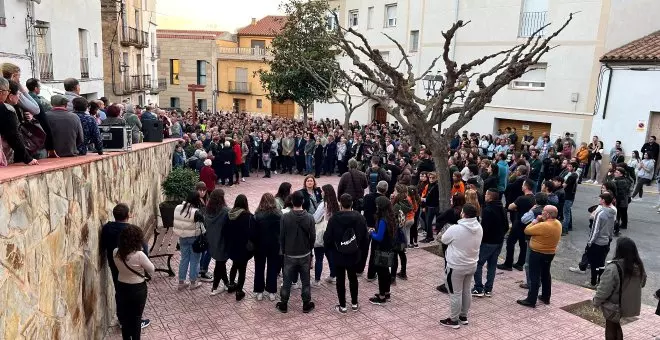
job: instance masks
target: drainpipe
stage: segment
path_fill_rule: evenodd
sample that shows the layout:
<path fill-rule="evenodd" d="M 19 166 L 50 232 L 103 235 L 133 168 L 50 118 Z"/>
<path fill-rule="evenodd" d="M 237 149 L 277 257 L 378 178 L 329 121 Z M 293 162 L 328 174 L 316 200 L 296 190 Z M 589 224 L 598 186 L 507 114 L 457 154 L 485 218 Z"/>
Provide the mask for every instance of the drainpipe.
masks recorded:
<path fill-rule="evenodd" d="M 608 106 L 609 98 L 611 87 L 611 83 L 613 76 L 613 69 L 609 64 L 605 63 L 605 67 L 609 70 L 608 81 L 606 93 L 604 101 L 604 104 L 602 117 L 603 121 L 606 117 L 607 110 Z"/>
<path fill-rule="evenodd" d="M 457 33 L 459 32 L 456 32 L 452 41 L 451 54 L 451 60 L 455 60 L 456 51 L 456 47 Z M 459 4 L 460 0 L 455 0 L 454 3 L 454 14 L 455 18 L 454 22 L 457 22 L 459 19 Z"/>

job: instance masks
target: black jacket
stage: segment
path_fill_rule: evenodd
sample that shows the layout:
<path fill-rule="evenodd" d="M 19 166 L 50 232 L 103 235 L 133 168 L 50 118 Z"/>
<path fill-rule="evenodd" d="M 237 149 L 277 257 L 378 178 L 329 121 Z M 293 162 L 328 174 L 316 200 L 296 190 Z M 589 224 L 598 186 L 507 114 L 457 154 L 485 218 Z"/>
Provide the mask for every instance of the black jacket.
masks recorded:
<path fill-rule="evenodd" d="M 0 103 L 0 135 L 5 142 L 11 147 L 14 152 L 14 158 L 15 162 L 23 162 L 26 164 L 30 163 L 33 159 L 25 147 L 25 143 L 22 136 L 19 132 L 19 121 L 16 113 L 7 108 L 4 103 Z"/>
<path fill-rule="evenodd" d="M 255 217 L 256 227 L 254 240 L 255 254 L 264 255 L 275 255 L 279 254 L 280 248 L 279 241 L 281 221 L 282 215 L 277 211 L 272 212 L 256 212 Z"/>
<path fill-rule="evenodd" d="M 351 169 L 344 173 L 341 177 L 338 185 L 337 194 L 339 198 L 345 193 L 349 194 L 355 200 L 364 197 L 364 191 L 368 186 L 368 182 L 365 174 L 357 169 Z"/>
<path fill-rule="evenodd" d="M 449 225 L 457 224 L 459 219 L 461 218 L 460 215 L 460 209 L 458 212 L 457 209 L 452 207 L 446 210 L 437 216 L 436 217 L 436 226 L 440 226 L 438 227 L 441 228 L 446 224 L 451 224 Z"/>
<path fill-rule="evenodd" d="M 366 224 L 366 220 L 359 212 L 353 211 L 340 211 L 333 214 L 328 222 L 323 241 L 326 251 L 331 251 L 334 265 L 344 267 L 350 267 L 356 265 L 361 259 L 361 255 L 365 249 L 369 247 Z M 352 254 L 344 254 L 337 251 L 336 245 L 341 241 L 345 231 L 347 228 L 353 228 L 360 250 Z"/>
<path fill-rule="evenodd" d="M 367 194 L 364 198 L 364 216 L 367 223 L 367 226 L 371 228 L 375 228 L 376 226 L 375 213 L 376 215 L 376 206 L 375 202 L 377 198 L 385 195 L 375 192 L 377 193 L 373 193 Z"/>
<path fill-rule="evenodd" d="M 578 176 L 576 173 L 572 173 L 565 181 L 564 185 L 565 185 L 564 189 L 565 195 L 565 200 L 569 200 L 572 201 L 576 198 L 575 197 L 577 186 L 577 182 Z"/>
<path fill-rule="evenodd" d="M 254 217 L 249 211 L 243 211 L 238 215 L 236 210 L 232 209 L 228 214 L 229 218 L 223 229 L 223 237 L 225 237 L 225 243 L 227 247 L 229 257 L 232 261 L 239 262 L 246 262 L 252 257 L 253 253 L 248 250 L 248 242 L 253 242 L 255 224 Z"/>
<path fill-rule="evenodd" d="M 439 204 L 439 192 L 438 183 L 437 181 L 434 183 L 430 183 L 428 189 L 425 203 L 427 207 L 438 208 Z"/>
<path fill-rule="evenodd" d="M 304 156 L 304 153 L 306 145 L 307 142 L 302 138 L 295 140 L 294 155 L 295 157 L 295 152 L 299 153 L 298 154 L 297 156 Z"/>
<path fill-rule="evenodd" d="M 303 194 L 304 200 L 303 205 L 303 209 L 308 212 L 311 204 L 310 196 L 309 192 L 305 189 L 304 188 L 299 191 Z M 314 194 L 316 198 L 317 206 L 321 203 L 322 199 L 321 189 L 319 188 L 315 188 L 314 190 Z"/>
<path fill-rule="evenodd" d="M 316 239 L 315 226 L 315 222 L 313 216 L 304 210 L 292 210 L 282 216 L 280 230 L 279 243 L 280 241 L 281 254 L 287 256 L 303 256 L 311 253 Z"/>
<path fill-rule="evenodd" d="M 114 282 L 117 282 L 118 278 L 118 270 L 112 258 L 114 249 L 118 248 L 119 238 L 121 231 L 131 224 L 123 222 L 113 222 L 115 221 L 106 223 L 103 227 L 100 240 L 101 252 L 105 254 L 106 259 L 111 270 L 112 277 Z M 148 255 L 148 248 L 145 242 L 143 245 L 143 252 Z"/>
<path fill-rule="evenodd" d="M 228 218 L 227 214 L 229 210 L 227 207 L 222 207 L 217 213 L 212 215 L 208 214 L 204 216 L 204 222 L 206 230 L 206 235 L 208 243 L 208 250 L 212 257 L 217 261 L 226 261 L 228 258 L 225 238 L 222 236 L 224 227 L 227 224 Z"/>
<path fill-rule="evenodd" d="M 484 185 L 483 190 L 484 194 L 488 189 L 493 189 L 497 191 L 499 179 L 497 175 L 492 175 L 484 179 Z"/>
<path fill-rule="evenodd" d="M 324 157 L 329 157 L 330 159 L 335 158 L 336 160 L 337 154 L 337 144 L 334 140 L 333 142 L 330 143 L 330 142 L 327 143 L 324 149 Z"/>
<path fill-rule="evenodd" d="M 483 207 L 481 215 L 481 223 L 483 230 L 482 244 L 503 244 L 505 234 L 508 230 L 508 221 L 506 212 L 500 200 L 495 200 L 490 202 L 486 202 Z"/>
<path fill-rule="evenodd" d="M 512 204 L 518 197 L 523 195 L 522 186 L 527 177 L 525 176 L 521 176 L 516 178 L 514 182 L 510 183 L 506 186 L 505 193 L 505 198 L 508 205 L 510 201 Z"/>

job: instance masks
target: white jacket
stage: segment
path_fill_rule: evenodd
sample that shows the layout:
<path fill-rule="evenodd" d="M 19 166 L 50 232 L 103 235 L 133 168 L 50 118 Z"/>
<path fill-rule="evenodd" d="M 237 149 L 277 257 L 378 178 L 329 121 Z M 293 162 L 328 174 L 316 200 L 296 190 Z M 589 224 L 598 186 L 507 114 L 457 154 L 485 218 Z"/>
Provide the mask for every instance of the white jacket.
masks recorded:
<path fill-rule="evenodd" d="M 482 227 L 476 218 L 468 218 L 464 219 L 460 219 L 456 225 L 451 225 L 440 238 L 442 243 L 448 245 L 445 256 L 447 267 L 458 270 L 472 270 L 476 268 L 479 257 L 479 251 L 483 235 L 483 231 Z"/>
<path fill-rule="evenodd" d="M 195 215 L 198 211 L 198 208 L 190 207 L 188 211 L 183 211 L 183 208 L 186 201 L 181 204 L 176 206 L 174 211 L 174 215 L 173 232 L 177 235 L 182 238 L 193 237 L 197 236 L 201 233 L 205 233 L 205 229 L 203 221 L 197 222 L 196 223 L 194 219 Z"/>

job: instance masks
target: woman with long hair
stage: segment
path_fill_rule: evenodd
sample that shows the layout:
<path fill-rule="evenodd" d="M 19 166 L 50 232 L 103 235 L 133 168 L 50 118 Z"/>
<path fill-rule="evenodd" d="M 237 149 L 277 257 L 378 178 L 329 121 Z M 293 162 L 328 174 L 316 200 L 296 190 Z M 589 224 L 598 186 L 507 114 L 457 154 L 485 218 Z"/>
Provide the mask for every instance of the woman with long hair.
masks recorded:
<path fill-rule="evenodd" d="M 605 335 L 605 340 L 620 340 L 624 339 L 620 321 L 623 318 L 639 316 L 641 307 L 641 291 L 646 282 L 646 272 L 634 241 L 627 237 L 622 237 L 617 240 L 615 254 L 613 260 L 607 264 L 600 278 L 593 301 L 595 307 L 600 307 L 606 320 Z M 619 315 L 614 315 L 612 307 L 618 305 Z"/>
<path fill-rule="evenodd" d="M 643 192 L 643 186 L 650 183 L 653 178 L 655 167 L 655 160 L 652 159 L 649 152 L 645 152 L 643 156 L 644 157 L 637 167 L 638 171 L 637 176 L 637 181 L 632 196 L 633 201 L 637 201 L 642 200 Z M 639 199 L 636 198 L 637 194 L 639 194 Z"/>
<path fill-rule="evenodd" d="M 379 291 L 376 295 L 368 300 L 373 304 L 380 305 L 386 303 L 390 298 L 390 287 L 391 283 L 390 270 L 388 262 L 392 263 L 392 245 L 395 235 L 396 221 L 390 200 L 383 196 L 376 198 L 376 211 L 377 229 L 370 228 L 369 233 L 372 239 L 372 247 L 375 247 L 375 254 L 382 261 L 375 261 L 376 271 L 378 278 Z"/>
<path fill-rule="evenodd" d="M 209 197 L 206 209 L 206 213 L 204 221 L 207 231 L 206 235 L 208 242 L 208 252 L 215 261 L 215 266 L 213 274 L 213 283 L 210 295 L 213 296 L 225 291 L 229 285 L 227 274 L 226 265 L 228 258 L 225 239 L 222 236 L 224 227 L 226 223 L 229 210 L 225 200 L 225 194 L 223 190 L 219 188 L 212 191 Z M 221 287 L 220 284 L 221 279 L 223 283 Z"/>
<path fill-rule="evenodd" d="M 600 167 L 602 159 L 603 145 L 603 141 L 598 141 L 597 145 L 592 152 L 592 158 L 590 166 L 590 179 L 586 182 L 589 183 L 598 184 L 598 181 L 600 173 Z"/>
<path fill-rule="evenodd" d="M 465 202 L 468 204 L 472 204 L 477 210 L 477 214 L 478 220 L 481 215 L 481 208 L 478 197 L 478 193 L 476 190 L 472 189 L 468 189 L 465 193 Z M 459 211 L 459 215 L 460 217 L 460 213 Z"/>
<path fill-rule="evenodd" d="M 317 184 L 314 175 L 307 175 L 304 180 L 303 187 L 300 191 L 303 195 L 304 199 L 303 208 L 308 212 L 313 215 L 322 201 L 321 189 L 317 187 Z"/>
<path fill-rule="evenodd" d="M 313 215 L 315 221 L 316 239 L 314 247 L 315 267 L 315 277 L 314 285 L 319 287 L 323 268 L 323 260 L 324 254 L 327 258 L 330 271 L 329 277 L 325 281 L 329 283 L 336 283 L 336 277 L 331 254 L 324 249 L 323 238 L 328 222 L 331 216 L 339 210 L 338 200 L 334 189 L 332 185 L 326 184 L 321 188 L 322 198 L 323 199 Z"/>
<path fill-rule="evenodd" d="M 275 196 L 274 197 L 277 206 L 280 211 L 284 209 L 285 205 L 286 198 L 291 194 L 291 190 L 292 186 L 291 183 L 287 182 L 282 182 L 284 183 L 281 183 Z"/>
<path fill-rule="evenodd" d="M 635 177 L 638 175 L 638 165 L 642 160 L 639 154 L 639 151 L 635 150 L 632 153 L 631 157 L 627 164 L 630 168 L 634 169 Z"/>
<path fill-rule="evenodd" d="M 146 278 L 155 274 L 155 267 L 148 257 L 143 251 L 144 237 L 142 230 L 138 227 L 134 225 L 128 225 L 123 229 L 119 235 L 118 246 L 113 252 L 113 260 L 118 270 L 118 279 L 115 285 L 117 306 L 117 315 L 121 326 L 122 338 L 125 340 L 140 340 L 142 316 L 147 297 L 147 291 Z"/>
<path fill-rule="evenodd" d="M 228 219 L 227 224 L 223 230 L 223 235 L 226 239 L 226 243 L 228 250 L 228 255 L 232 262 L 229 279 L 230 283 L 228 293 L 236 292 L 236 301 L 242 300 L 246 295 L 243 289 L 245 281 L 247 263 L 253 255 L 254 249 L 254 227 L 255 223 L 253 214 L 249 210 L 247 197 L 241 194 L 236 197 L 234 206 L 228 213 Z M 236 278 L 238 272 L 238 277 L 236 283 L 234 283 Z"/>
<path fill-rule="evenodd" d="M 255 235 L 254 239 L 255 257 L 255 262 L 254 291 L 259 302 L 263 299 L 264 287 L 268 295 L 270 301 L 275 301 L 277 290 L 277 277 L 281 266 L 280 245 L 279 241 L 280 231 L 280 225 L 282 214 L 274 196 L 269 193 L 264 193 L 261 198 L 259 205 L 255 213 Z M 264 270 L 267 272 L 264 277 Z"/>
<path fill-rule="evenodd" d="M 392 196 L 391 202 L 393 206 L 395 217 L 398 220 L 397 227 L 402 228 L 404 237 L 403 240 L 397 240 L 402 242 L 400 244 L 396 241 L 395 252 L 398 256 L 394 256 L 393 263 L 391 270 L 391 278 L 394 285 L 397 277 L 407 281 L 407 275 L 406 271 L 407 263 L 406 249 L 410 239 L 410 229 L 414 221 L 413 213 L 414 214 L 412 202 L 408 197 L 408 191 L 405 185 L 400 184 L 395 186 L 395 191 Z M 401 264 L 401 271 L 397 274 L 399 259 Z"/>
<path fill-rule="evenodd" d="M 408 199 L 410 200 L 413 207 L 413 224 L 410 230 L 410 237 L 409 248 L 418 248 L 418 223 L 419 219 L 418 219 L 421 202 L 421 198 L 419 194 L 416 186 L 408 186 Z"/>
<path fill-rule="evenodd" d="M 178 274 L 179 281 L 178 286 L 179 291 L 183 290 L 189 287 L 191 290 L 200 288 L 202 284 L 198 279 L 201 253 L 194 252 L 192 248 L 193 244 L 198 237 L 206 232 L 204 221 L 204 216 L 200 210 L 203 206 L 199 192 L 195 190 L 189 194 L 187 200 L 175 207 L 174 214 L 173 232 L 179 236 L 179 243 L 181 255 Z M 185 282 L 187 275 L 189 279 L 189 284 Z"/>

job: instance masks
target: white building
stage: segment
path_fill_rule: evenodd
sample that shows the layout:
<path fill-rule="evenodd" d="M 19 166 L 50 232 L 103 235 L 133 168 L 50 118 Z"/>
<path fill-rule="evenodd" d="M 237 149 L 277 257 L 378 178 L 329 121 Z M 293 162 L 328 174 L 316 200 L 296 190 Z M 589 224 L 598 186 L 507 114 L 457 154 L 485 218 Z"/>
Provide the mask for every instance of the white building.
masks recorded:
<path fill-rule="evenodd" d="M 427 69 L 434 58 L 442 54 L 444 40 L 441 33 L 458 20 L 471 21 L 465 28 L 459 30 L 451 53 L 459 63 L 468 62 L 488 54 L 515 46 L 544 24 L 552 23 L 543 33 L 551 33 L 568 18 L 569 13 L 578 12 L 573 21 L 553 43 L 559 46 L 543 57 L 536 71 L 529 72 L 496 95 L 492 102 L 464 128 L 470 132 L 493 133 L 508 126 L 517 128 L 519 136 L 531 130 L 536 137 L 543 131 L 555 136 L 569 132 L 574 134 L 576 140 L 587 140 L 590 134 L 601 67 L 598 59 L 607 51 L 660 28 L 656 15 L 660 10 L 660 1 L 654 0 L 565 0 L 502 0 L 494 1 L 472 0 L 392 0 L 388 1 L 370 0 L 333 0 L 332 4 L 337 10 L 340 22 L 345 27 L 353 27 L 366 36 L 372 47 L 381 50 L 392 63 L 398 63 L 402 54 L 382 33 L 388 34 L 407 48 L 417 76 Z M 393 120 L 374 101 L 357 110 L 351 118 L 362 122 L 372 120 Z M 315 108 L 315 119 L 328 117 L 343 120 L 344 111 L 339 105 L 316 103 Z M 425 96 L 422 81 L 417 87 L 418 95 Z M 436 70 L 444 69 L 441 63 Z"/>
<path fill-rule="evenodd" d="M 660 137 L 660 30 L 656 32 L 631 42 L 607 53 L 601 58 L 602 68 L 596 114 L 593 119 L 592 135 L 596 135 L 603 139 L 608 153 L 616 140 L 620 140 L 626 156 L 630 156 L 633 150 L 640 150 L 643 144 L 648 141 L 650 136 Z"/>
<path fill-rule="evenodd" d="M 39 78 L 44 86 L 64 90 L 62 83 L 64 79 L 72 77 L 80 81 L 81 95 L 89 99 L 96 99 L 104 96 L 101 27 L 100 1 L 76 0 L 0 0 L 0 55 L 0 62 L 10 62 L 21 66 L 21 82 L 31 78 Z"/>

